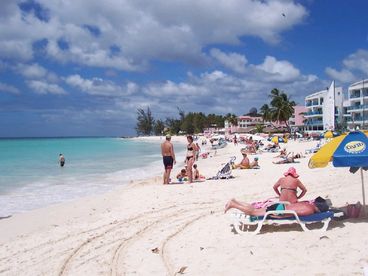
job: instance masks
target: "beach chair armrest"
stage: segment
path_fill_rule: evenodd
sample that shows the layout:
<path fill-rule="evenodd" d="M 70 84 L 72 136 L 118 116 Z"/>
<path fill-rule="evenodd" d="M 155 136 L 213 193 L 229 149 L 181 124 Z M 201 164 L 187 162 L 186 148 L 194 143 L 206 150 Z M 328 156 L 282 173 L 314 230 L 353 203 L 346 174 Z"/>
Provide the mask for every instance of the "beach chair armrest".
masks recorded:
<path fill-rule="evenodd" d="M 299 218 L 297 214 L 294 210 L 275 210 L 271 211 L 267 211 L 264 216 L 264 220 L 265 219 L 269 216 L 267 215 L 275 215 L 280 218 L 281 218 L 285 215 L 293 215 L 299 222 Z"/>
<path fill-rule="evenodd" d="M 279 204 L 283 204 L 287 205 L 292 204 L 288 201 L 277 201 L 279 202 L 275 202 L 275 204 L 278 203 Z"/>

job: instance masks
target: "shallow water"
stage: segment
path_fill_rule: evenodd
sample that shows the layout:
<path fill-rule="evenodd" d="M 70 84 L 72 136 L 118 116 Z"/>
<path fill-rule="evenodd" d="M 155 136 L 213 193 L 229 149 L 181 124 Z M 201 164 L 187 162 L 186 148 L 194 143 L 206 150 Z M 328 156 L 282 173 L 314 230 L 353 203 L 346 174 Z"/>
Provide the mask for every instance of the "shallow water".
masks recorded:
<path fill-rule="evenodd" d="M 163 168 L 160 151 L 160 141 L 139 141 L 130 139 L 112 138 L 37 138 L 33 139 L 0 139 L 0 217 L 15 213 L 42 207 L 88 195 L 97 194 L 108 191 L 115 187 L 126 184 L 131 180 L 143 179 L 148 177 L 161 175 Z M 58 158 L 60 153 L 64 154 L 66 161 L 63 168 L 58 165 Z M 175 144 L 175 150 L 184 150 L 184 146 L 180 144 Z"/>

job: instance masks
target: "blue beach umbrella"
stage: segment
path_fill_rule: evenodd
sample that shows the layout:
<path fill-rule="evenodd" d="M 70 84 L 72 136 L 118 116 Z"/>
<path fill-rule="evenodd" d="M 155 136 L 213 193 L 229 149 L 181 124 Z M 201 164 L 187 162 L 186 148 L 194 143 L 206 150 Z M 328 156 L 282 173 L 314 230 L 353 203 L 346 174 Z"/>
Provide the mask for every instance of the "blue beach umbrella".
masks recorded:
<path fill-rule="evenodd" d="M 368 138 L 363 132 L 359 131 L 355 131 L 347 134 L 342 135 L 335 138 L 324 146 L 315 154 L 310 158 L 308 166 L 311 168 L 317 168 L 326 167 L 331 160 L 334 167 L 350 167 L 350 172 L 355 172 L 360 168 L 362 185 L 363 202 L 363 206 L 365 206 L 365 193 L 363 173 L 363 169 L 367 170 L 368 166 Z"/>

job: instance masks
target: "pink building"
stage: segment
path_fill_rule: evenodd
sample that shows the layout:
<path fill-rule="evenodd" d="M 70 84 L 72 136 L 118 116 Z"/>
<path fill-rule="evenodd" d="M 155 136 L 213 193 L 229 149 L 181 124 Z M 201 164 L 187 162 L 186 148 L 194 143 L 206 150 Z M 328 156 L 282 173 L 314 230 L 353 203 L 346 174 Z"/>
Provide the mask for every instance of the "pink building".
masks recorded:
<path fill-rule="evenodd" d="M 258 124 L 263 124 L 263 121 L 262 117 L 257 117 L 259 116 L 254 117 L 250 116 L 240 116 L 236 119 L 238 119 L 238 127 L 245 128 L 252 126 L 256 126 Z"/>
<path fill-rule="evenodd" d="M 248 133 L 253 131 L 256 127 L 256 125 L 264 125 L 271 128 L 286 128 L 286 125 L 282 122 L 264 122 L 262 116 L 248 116 L 246 115 L 242 116 L 237 116 L 237 126 L 232 125 L 225 121 L 225 134 L 238 133 Z M 304 127 L 304 121 L 305 119 L 303 114 L 308 111 L 305 106 L 294 106 L 294 112 L 293 116 L 289 120 L 289 124 L 292 129 L 293 130 Z"/>
<path fill-rule="evenodd" d="M 304 115 L 307 111 L 308 110 L 307 107 L 303 106 L 295 106 L 294 109 L 294 114 L 292 118 L 290 118 L 290 125 L 293 127 L 297 128 L 301 128 L 304 126 L 304 122 L 305 118 Z"/>

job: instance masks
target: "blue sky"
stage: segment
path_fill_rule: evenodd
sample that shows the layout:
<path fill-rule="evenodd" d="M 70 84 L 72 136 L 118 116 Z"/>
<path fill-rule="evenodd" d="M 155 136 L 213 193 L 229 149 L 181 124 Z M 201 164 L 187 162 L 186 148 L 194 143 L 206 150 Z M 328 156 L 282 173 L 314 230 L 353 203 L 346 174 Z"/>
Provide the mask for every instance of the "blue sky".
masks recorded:
<path fill-rule="evenodd" d="M 187 111 L 223 114 L 230 112 L 240 115 L 248 112 L 251 107 L 259 107 L 268 100 L 267 96 L 274 87 L 283 90 L 302 105 L 306 95 L 326 88 L 333 79 L 346 90 L 351 83 L 368 77 L 368 26 L 366 14 L 368 2 L 364 0 L 347 1 L 343 0 L 305 1 L 277 0 L 262 1 L 238 0 L 229 1 L 191 0 L 156 0 L 107 0 L 103 1 L 77 0 L 72 1 L 40 0 L 25 1 L 1 0 L 0 16 L 0 137 L 61 136 L 102 136 L 135 135 L 136 108 L 151 108 L 155 118 L 177 117 L 177 107 Z"/>

